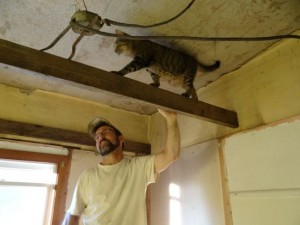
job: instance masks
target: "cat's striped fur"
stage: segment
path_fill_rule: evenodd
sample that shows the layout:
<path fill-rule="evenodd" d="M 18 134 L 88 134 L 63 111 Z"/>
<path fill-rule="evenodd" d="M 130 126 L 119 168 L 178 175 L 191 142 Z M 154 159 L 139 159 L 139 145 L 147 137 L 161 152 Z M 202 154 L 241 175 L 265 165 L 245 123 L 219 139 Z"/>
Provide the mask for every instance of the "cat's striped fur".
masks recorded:
<path fill-rule="evenodd" d="M 196 91 L 193 85 L 194 79 L 198 69 L 201 73 L 212 71 L 218 68 L 220 64 L 219 60 L 213 64 L 208 66 L 200 63 L 191 56 L 148 40 L 132 40 L 120 38 L 117 38 L 115 42 L 115 52 L 118 54 L 124 54 L 132 57 L 134 59 L 120 71 L 112 71 L 112 72 L 123 76 L 129 73 L 145 68 L 151 75 L 153 82 L 151 85 L 158 87 L 160 86 L 160 79 L 167 80 L 174 85 L 180 85 L 187 91 L 181 95 L 187 97 L 191 97 L 194 99 L 198 99 Z M 128 35 L 120 31 L 117 31 L 118 34 Z"/>

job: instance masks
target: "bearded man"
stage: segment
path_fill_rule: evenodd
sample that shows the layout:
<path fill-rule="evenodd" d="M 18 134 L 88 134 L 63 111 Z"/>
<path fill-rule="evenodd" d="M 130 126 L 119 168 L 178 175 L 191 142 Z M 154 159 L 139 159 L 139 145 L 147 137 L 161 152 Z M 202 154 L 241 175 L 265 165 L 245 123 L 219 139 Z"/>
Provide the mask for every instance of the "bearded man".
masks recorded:
<path fill-rule="evenodd" d="M 165 118 L 167 129 L 167 135 L 165 144 L 160 152 L 156 154 L 145 156 L 139 156 L 129 159 L 124 157 L 123 152 L 124 138 L 121 132 L 107 120 L 98 117 L 91 121 L 88 126 L 88 132 L 95 140 L 97 150 L 101 156 L 101 162 L 95 167 L 87 170 L 80 176 L 74 192 L 72 202 L 63 222 L 64 225 L 78 225 L 81 215 L 85 225 L 147 225 L 145 197 L 147 185 L 156 182 L 158 174 L 160 173 L 173 163 L 180 156 L 180 137 L 176 113 L 159 109 L 160 114 Z"/>

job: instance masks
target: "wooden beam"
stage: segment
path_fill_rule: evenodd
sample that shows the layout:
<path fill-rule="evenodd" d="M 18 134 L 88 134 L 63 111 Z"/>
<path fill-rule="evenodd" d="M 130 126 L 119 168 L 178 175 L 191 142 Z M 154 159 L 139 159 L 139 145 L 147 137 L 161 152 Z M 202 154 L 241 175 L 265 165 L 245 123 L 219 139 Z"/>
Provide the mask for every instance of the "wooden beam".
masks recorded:
<path fill-rule="evenodd" d="M 57 141 L 65 143 L 77 144 L 81 145 L 90 146 L 95 146 L 95 141 L 86 133 L 79 132 L 61 129 L 47 127 L 36 125 L 18 122 L 0 119 L 0 133 L 21 136 L 48 140 Z M 132 152 L 145 155 L 151 153 L 151 148 L 150 144 L 146 144 L 137 142 L 129 141 L 125 141 L 124 146 L 124 151 Z"/>
<path fill-rule="evenodd" d="M 177 112 L 203 119 L 204 120 L 231 127 L 238 127 L 237 113 L 207 103 L 186 98 L 177 94 L 142 83 L 129 78 L 123 77 L 109 72 L 56 56 L 0 39 L 0 62 L 14 66 L 59 78 L 73 82 L 97 88 L 106 91 L 147 102 L 157 106 L 177 111 Z"/>

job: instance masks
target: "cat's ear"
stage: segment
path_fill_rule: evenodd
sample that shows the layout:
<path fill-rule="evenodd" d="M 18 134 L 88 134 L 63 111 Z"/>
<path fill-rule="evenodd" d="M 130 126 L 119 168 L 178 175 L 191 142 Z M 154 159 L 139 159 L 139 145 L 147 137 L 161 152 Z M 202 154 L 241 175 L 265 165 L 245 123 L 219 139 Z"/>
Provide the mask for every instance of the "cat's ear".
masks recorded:
<path fill-rule="evenodd" d="M 131 36 L 130 35 L 120 30 L 117 29 L 115 30 L 116 34 L 127 36 Z"/>

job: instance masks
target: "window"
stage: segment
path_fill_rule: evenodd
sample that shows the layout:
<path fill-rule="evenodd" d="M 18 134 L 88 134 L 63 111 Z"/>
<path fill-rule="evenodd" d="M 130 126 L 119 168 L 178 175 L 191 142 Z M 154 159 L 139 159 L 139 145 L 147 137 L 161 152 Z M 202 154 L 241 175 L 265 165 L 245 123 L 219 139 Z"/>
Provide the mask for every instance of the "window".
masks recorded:
<path fill-rule="evenodd" d="M 56 164 L 52 163 L 47 163 L 31 162 L 16 160 L 6 160 L 0 159 L 0 220 L 1 224 L 12 225 L 14 224 L 51 225 L 52 212 L 55 192 L 55 186 L 57 182 Z"/>
<path fill-rule="evenodd" d="M 27 225 L 48 225 L 53 224 L 57 225 L 61 223 L 65 213 L 65 207 L 67 183 L 70 167 L 71 153 L 67 156 L 19 151 L 9 150 L 4 150 L 0 149 L 0 224 L 11 225 L 17 225 L 22 224 Z"/>

